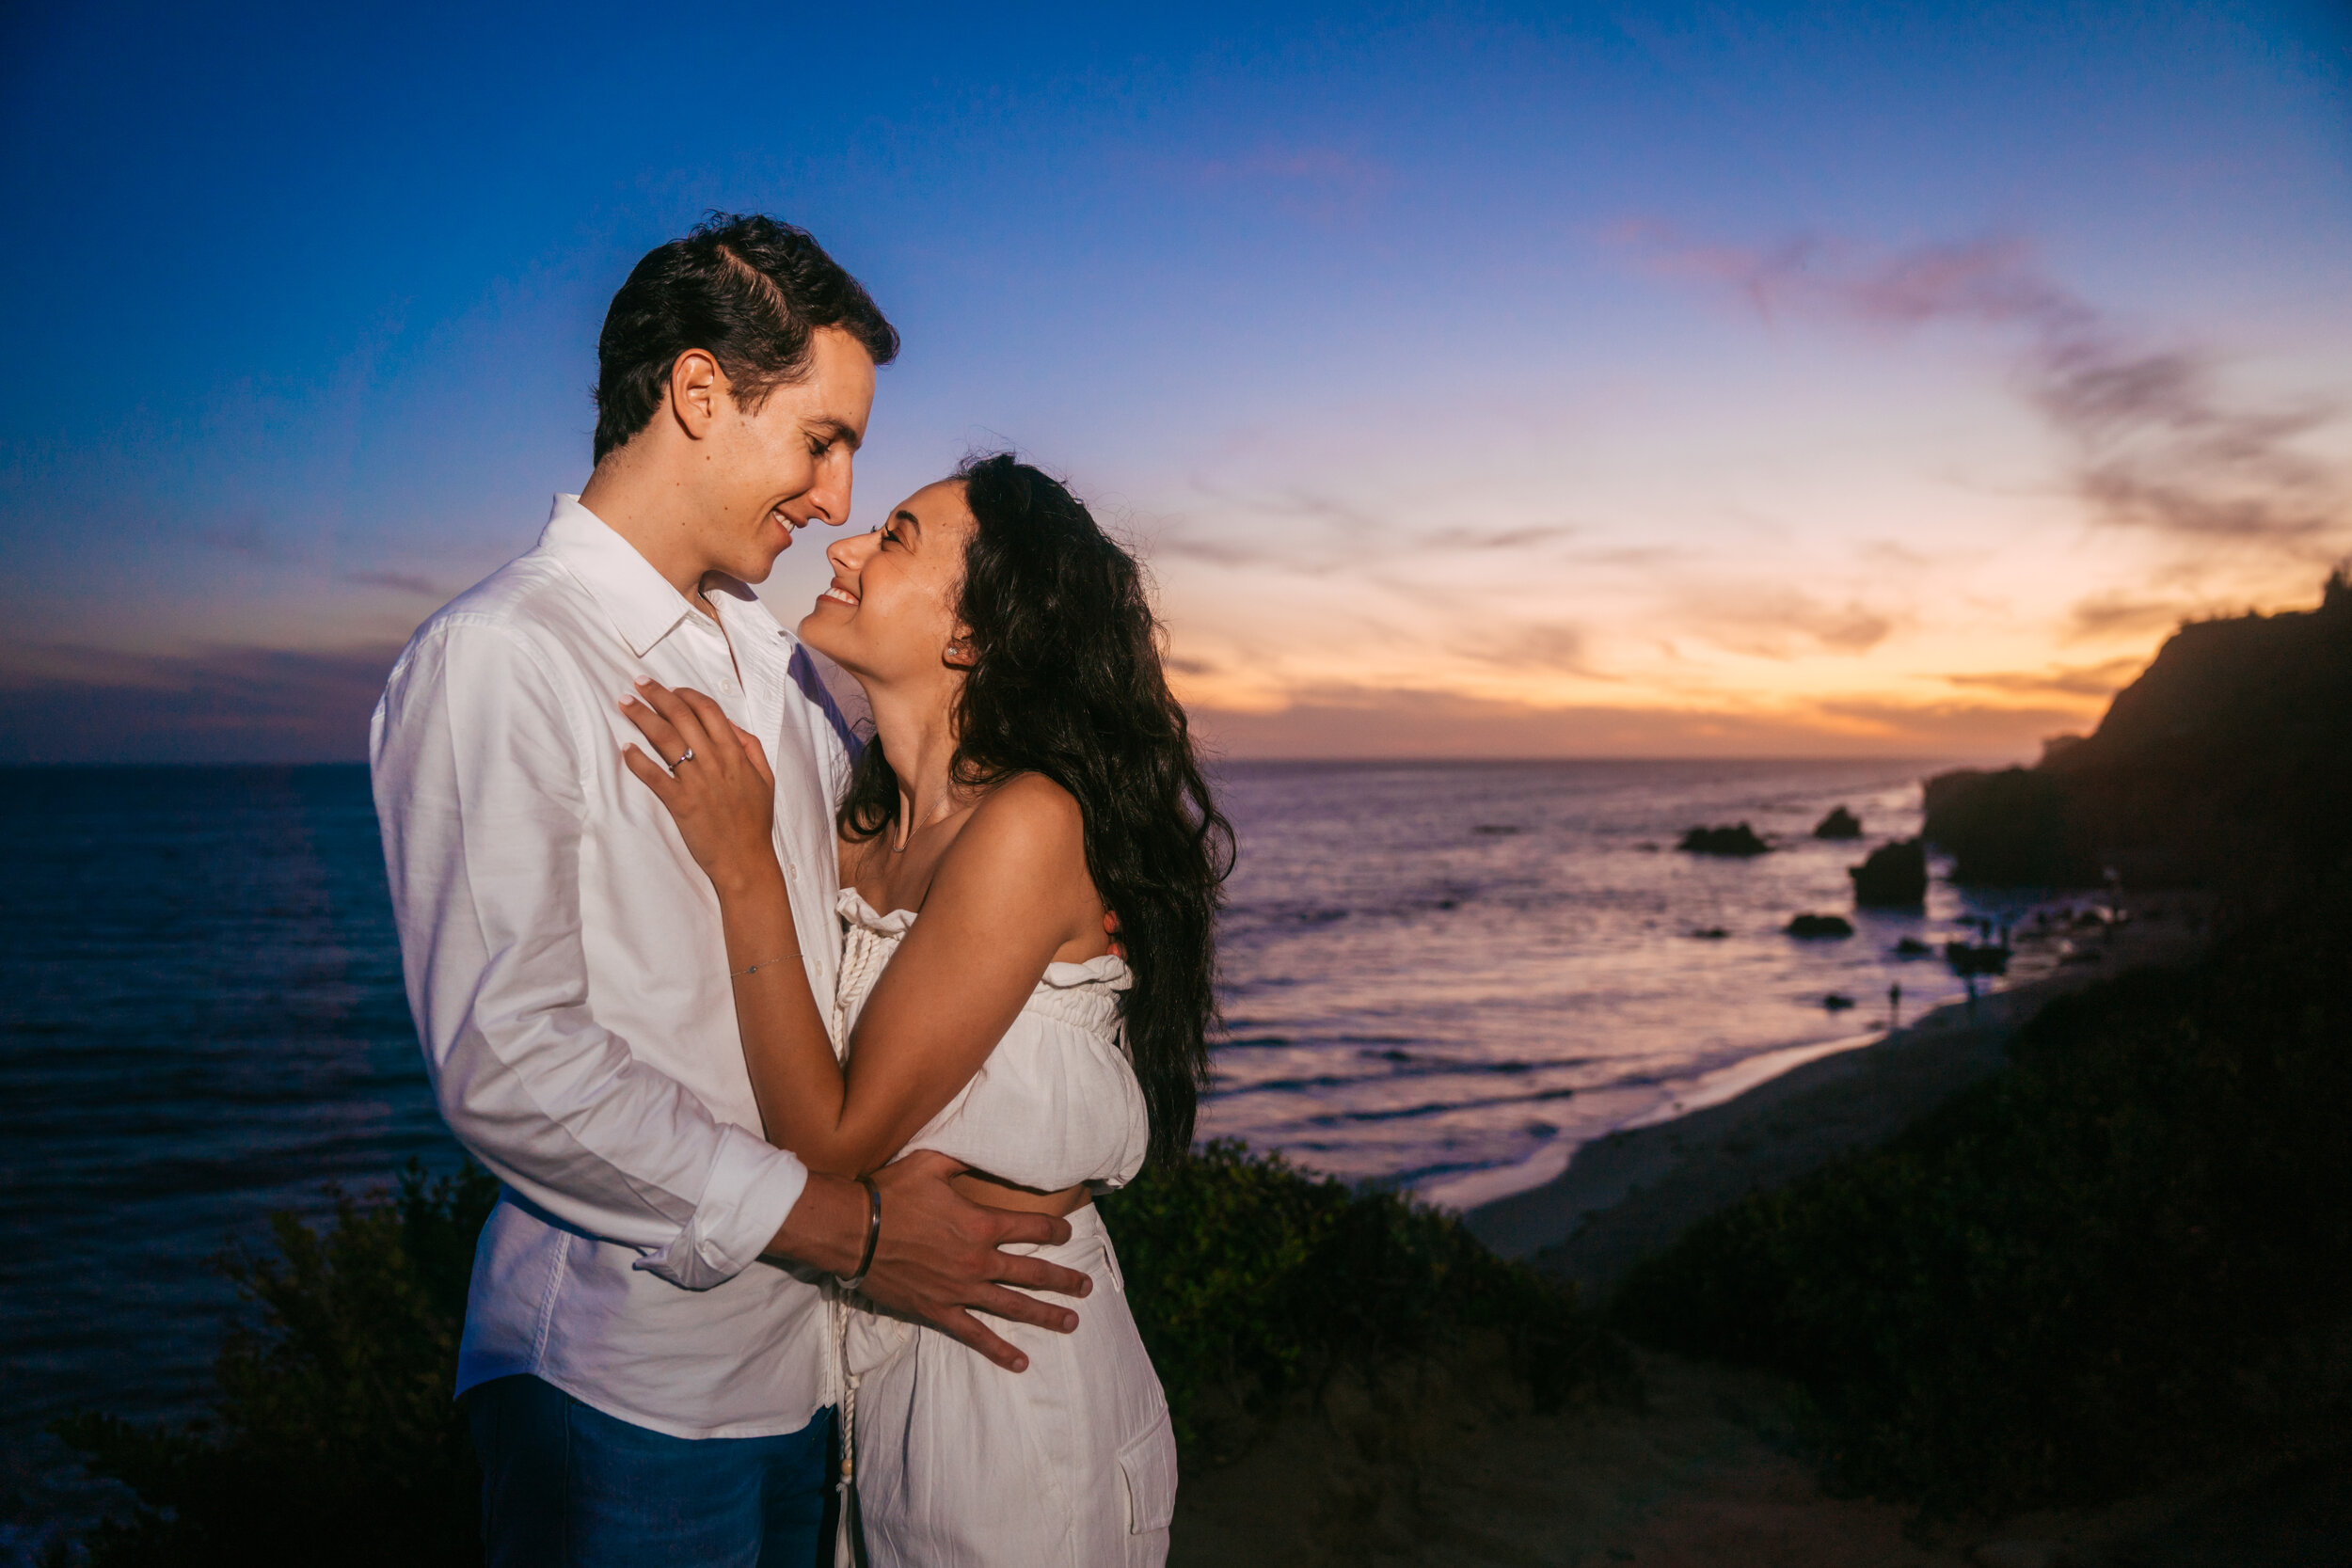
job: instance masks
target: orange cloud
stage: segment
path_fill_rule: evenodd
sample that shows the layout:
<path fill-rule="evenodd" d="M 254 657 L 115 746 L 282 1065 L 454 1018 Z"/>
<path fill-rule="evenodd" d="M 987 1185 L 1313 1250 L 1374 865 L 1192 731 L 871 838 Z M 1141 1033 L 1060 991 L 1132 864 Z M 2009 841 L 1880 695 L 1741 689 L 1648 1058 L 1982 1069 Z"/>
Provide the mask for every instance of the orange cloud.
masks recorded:
<path fill-rule="evenodd" d="M 1869 756 L 1993 759 L 2033 755 L 2047 736 L 2082 725 L 2080 706 L 2009 705 L 1964 702 L 1920 705 L 1856 700 L 1765 707 L 1566 706 L 1544 707 L 1436 692 L 1331 689 L 1305 693 L 1286 706 L 1261 713 L 1194 705 L 1191 719 L 1213 752 L 1238 758 L 1330 759 L 1398 756 L 1713 758 Z"/>

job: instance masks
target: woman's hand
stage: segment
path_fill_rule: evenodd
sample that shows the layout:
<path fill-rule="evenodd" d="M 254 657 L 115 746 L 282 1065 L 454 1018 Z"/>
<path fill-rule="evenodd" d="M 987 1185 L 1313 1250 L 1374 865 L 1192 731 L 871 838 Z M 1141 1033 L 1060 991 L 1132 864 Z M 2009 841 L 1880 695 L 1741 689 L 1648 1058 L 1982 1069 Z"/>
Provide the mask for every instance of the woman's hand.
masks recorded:
<path fill-rule="evenodd" d="M 772 770 L 758 738 L 734 725 L 715 701 L 692 689 L 671 690 L 648 679 L 638 680 L 639 696 L 622 700 L 621 710 L 645 736 L 654 752 L 671 765 L 666 769 L 635 746 L 624 748 L 624 764 L 653 791 L 671 813 L 691 853 L 723 895 L 750 880 L 778 874 L 772 837 L 775 784 Z"/>

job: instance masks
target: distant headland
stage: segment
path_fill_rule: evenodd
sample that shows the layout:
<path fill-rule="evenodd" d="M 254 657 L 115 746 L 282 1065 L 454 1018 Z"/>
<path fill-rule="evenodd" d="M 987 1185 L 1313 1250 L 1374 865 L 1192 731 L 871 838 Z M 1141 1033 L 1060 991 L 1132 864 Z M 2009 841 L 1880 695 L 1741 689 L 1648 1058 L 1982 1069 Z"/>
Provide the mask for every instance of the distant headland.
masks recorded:
<path fill-rule="evenodd" d="M 1949 772 L 1927 780 L 1925 837 L 1954 858 L 1953 880 L 1979 884 L 2091 886 L 2113 876 L 2133 888 L 2206 884 L 2227 894 L 2284 889 L 2342 863 L 2352 841 L 2352 579 L 2341 567 L 2327 579 L 2321 605 L 2312 611 L 2247 615 L 2185 624 L 2168 640 L 2146 671 L 2117 696 L 2094 734 L 2053 740 L 2034 767 Z"/>

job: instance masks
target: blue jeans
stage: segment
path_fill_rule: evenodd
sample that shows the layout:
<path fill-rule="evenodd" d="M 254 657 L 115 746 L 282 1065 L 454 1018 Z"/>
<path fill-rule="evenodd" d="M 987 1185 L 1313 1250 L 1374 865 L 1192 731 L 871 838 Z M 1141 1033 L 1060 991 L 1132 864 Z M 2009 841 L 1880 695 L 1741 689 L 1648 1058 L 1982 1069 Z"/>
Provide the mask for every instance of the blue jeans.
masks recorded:
<path fill-rule="evenodd" d="M 686 1440 L 647 1430 L 596 1410 L 541 1379 L 516 1374 L 482 1384 L 464 1396 L 484 1479 L 484 1527 L 487 1568 L 650 1568 L 672 1563 L 705 1568 L 819 1568 L 832 1562 L 835 1421 L 830 1406 L 798 1433 L 766 1437 Z"/>

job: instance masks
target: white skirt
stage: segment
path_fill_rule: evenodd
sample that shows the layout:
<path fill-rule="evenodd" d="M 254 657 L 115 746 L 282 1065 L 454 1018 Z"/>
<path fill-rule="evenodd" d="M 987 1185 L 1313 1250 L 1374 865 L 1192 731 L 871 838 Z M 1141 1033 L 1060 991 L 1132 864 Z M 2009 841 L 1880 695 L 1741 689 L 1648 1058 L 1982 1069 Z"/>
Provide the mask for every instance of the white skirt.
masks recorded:
<path fill-rule="evenodd" d="M 872 1568 L 1159 1568 L 1166 1559 L 1176 1484 L 1176 1454 L 1168 1406 L 1127 1306 L 1115 1252 L 1096 1209 L 1090 1205 L 1069 1216 L 1073 1237 L 1061 1246 L 1012 1248 L 1089 1275 L 1095 1288 L 1073 1306 L 1081 1323 L 1070 1336 L 990 1318 L 989 1324 L 1030 1357 L 1026 1372 L 1009 1373 L 937 1330 L 850 1307 L 842 1342 L 851 1400 L 856 1485 Z"/>

